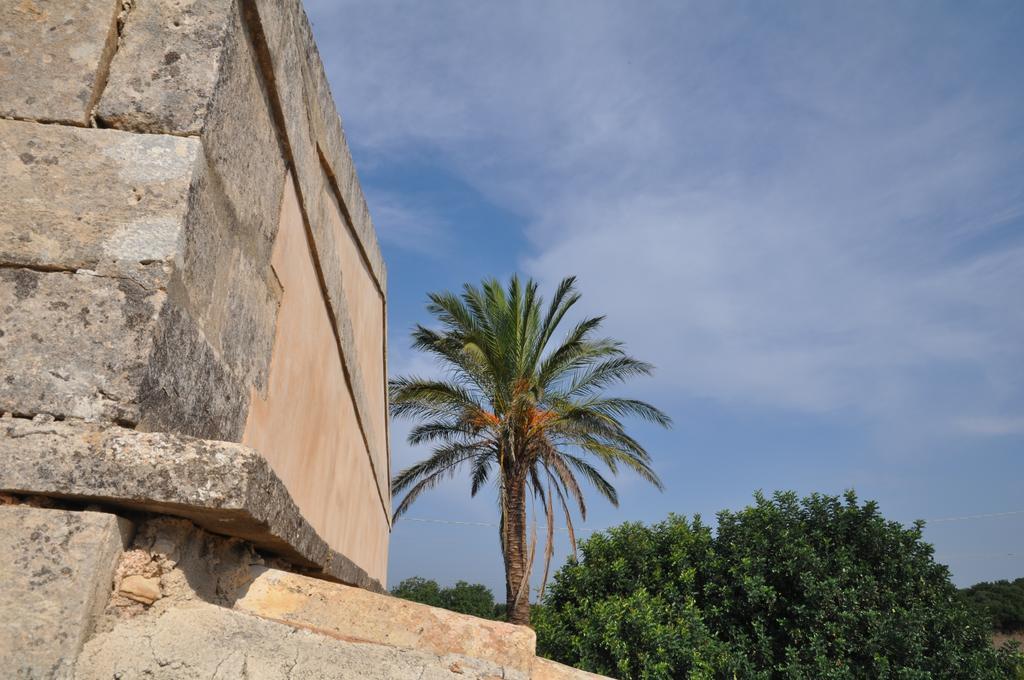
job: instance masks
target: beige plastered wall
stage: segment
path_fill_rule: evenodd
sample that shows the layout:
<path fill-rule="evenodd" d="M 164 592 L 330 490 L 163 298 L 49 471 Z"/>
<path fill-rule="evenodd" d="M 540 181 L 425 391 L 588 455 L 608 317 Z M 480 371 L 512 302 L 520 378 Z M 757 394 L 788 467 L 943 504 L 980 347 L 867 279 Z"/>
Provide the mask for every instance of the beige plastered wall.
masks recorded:
<path fill-rule="evenodd" d="M 242 442 L 260 451 L 288 488 L 306 519 L 333 548 L 344 554 L 378 580 L 385 584 L 389 531 L 389 511 L 384 352 L 384 300 L 336 203 L 327 218 L 335 234 L 342 271 L 345 301 L 352 320 L 356 357 L 364 377 L 369 413 L 364 414 L 362 430 L 323 292 L 291 174 L 285 180 L 279 226 L 272 257 L 272 267 L 283 287 L 266 390 L 253 393 Z M 368 439 L 385 458 L 375 461 L 368 450 Z"/>
<path fill-rule="evenodd" d="M 346 306 L 349 312 L 353 329 L 356 359 L 360 364 L 360 374 L 366 382 L 367 414 L 365 423 L 373 455 L 373 463 L 378 485 L 384 491 L 389 505 L 389 470 L 385 392 L 383 387 L 386 383 L 384 339 L 385 330 L 384 297 L 347 223 L 334 194 L 330 192 L 327 197 L 329 202 L 326 218 L 334 236 L 343 276 L 343 288 Z"/>

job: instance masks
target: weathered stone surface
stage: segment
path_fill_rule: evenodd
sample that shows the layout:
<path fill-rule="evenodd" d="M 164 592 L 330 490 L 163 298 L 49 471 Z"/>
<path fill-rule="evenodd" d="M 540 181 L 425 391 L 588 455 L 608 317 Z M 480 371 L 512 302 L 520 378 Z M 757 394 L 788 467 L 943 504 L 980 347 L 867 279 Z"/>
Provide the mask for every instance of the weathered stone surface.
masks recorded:
<path fill-rule="evenodd" d="M 299 679 L 310 680 L 346 679 L 391 680 L 497 680 L 529 677 L 513 673 L 503 673 L 501 666 L 449 653 L 440 655 L 346 640 L 327 633 L 305 630 L 201 602 L 194 602 L 173 608 L 158 616 L 144 615 L 120 622 L 114 629 L 90 639 L 79 658 L 75 677 L 79 680 L 107 680 L 111 678 L 167 680 L 190 678 L 269 680 Z"/>
<path fill-rule="evenodd" d="M 324 210 L 318 221 L 332 234 L 333 248 L 343 276 L 340 291 L 332 291 L 332 296 L 341 295 L 335 304 L 342 311 L 338 325 L 341 335 L 346 361 L 363 426 L 366 431 L 370 463 L 374 470 L 383 503 L 390 509 L 390 477 L 387 435 L 387 413 L 385 389 L 387 378 L 384 366 L 385 302 L 373 280 L 372 275 L 359 253 L 359 248 L 340 207 L 332 193 L 321 204 Z"/>
<path fill-rule="evenodd" d="M 77 655 L 107 601 L 115 564 L 124 544 L 130 537 L 130 524 L 114 515 L 91 512 L 74 512 L 9 505 L 0 507 L 0 665 L 6 678 L 70 678 Z"/>
<path fill-rule="evenodd" d="M 269 262 L 278 224 L 278 216 L 287 162 L 259 59 L 257 47 L 253 45 L 236 2 L 231 4 L 232 9 L 223 16 L 230 26 L 224 51 L 224 63 L 202 135 L 211 168 L 221 183 L 220 187 L 242 231 L 246 232 L 245 253 L 262 267 Z"/>
<path fill-rule="evenodd" d="M 155 517 L 139 524 L 131 550 L 125 552 L 118 567 L 119 581 L 115 578 L 117 590 L 123 590 L 128 579 L 137 576 L 160 585 L 154 600 L 164 598 L 166 602 L 201 599 L 209 603 L 230 606 L 236 598 L 238 592 L 249 584 L 255 576 L 252 567 L 266 564 L 265 560 L 256 551 L 251 543 L 242 539 L 213 534 L 199 528 L 188 520 L 169 517 Z"/>
<path fill-rule="evenodd" d="M 202 440 L 165 433 L 144 433 L 118 427 L 68 421 L 44 423 L 12 418 L 0 422 L 0 491 L 102 501 L 107 504 L 188 518 L 210 532 L 246 539 L 259 548 L 326 577 L 371 590 L 382 591 L 381 585 L 352 562 L 329 547 L 302 516 L 285 487 L 258 452 L 235 443 Z"/>
<path fill-rule="evenodd" d="M 0 120 L 0 196 L 0 263 L 66 270 L 82 269 L 132 273 L 145 267 L 139 264 L 173 260 L 179 246 L 190 185 L 202 152 L 199 140 L 160 135 L 140 135 L 114 131 Z"/>
<path fill-rule="evenodd" d="M 220 76 L 201 133 L 209 167 L 196 189 L 188 220 L 197 226 L 187 232 L 181 279 L 189 301 L 189 311 L 226 365 L 246 384 L 264 389 L 272 347 L 280 290 L 270 265 L 285 174 L 285 161 L 255 53 L 234 3 L 213 3 L 209 6 L 222 8 L 227 26 Z"/>
<path fill-rule="evenodd" d="M 138 420 L 137 396 L 149 358 L 154 324 L 165 295 L 127 278 L 109 278 L 82 273 L 51 272 L 43 273 L 27 269 L 0 268 L 0 411 L 29 415 L 40 413 L 81 418 L 134 422 Z"/>
<path fill-rule="evenodd" d="M 86 125 L 106 75 L 106 71 L 117 40 L 116 18 L 122 6 L 118 0 L 100 0 L 85 2 L 70 0 L 26 0 L 19 2 L 12 1 L 0 3 L 0 116 L 5 117 Z"/>
<path fill-rule="evenodd" d="M 175 432 L 203 438 L 236 441 L 243 431 L 250 388 L 225 366 L 194 319 L 180 309 L 175 301 L 165 304 L 154 334 L 153 349 L 139 392 L 140 410 L 139 430 Z M 172 285 L 171 294 L 176 292 Z"/>
<path fill-rule="evenodd" d="M 531 628 L 481 619 L 392 597 L 277 570 L 265 570 L 235 603 L 235 608 L 258 616 L 341 637 L 441 655 L 451 653 L 487 661 L 503 667 L 508 678 L 512 672 L 528 678 L 534 661 L 535 635 Z"/>
<path fill-rule="evenodd" d="M 111 63 L 108 81 L 95 113 L 101 122 L 112 127 L 147 132 L 173 132 L 181 134 L 197 134 L 202 129 L 216 86 L 227 32 L 231 24 L 224 19 L 235 3 L 231 0 L 148 0 L 135 3 L 124 24 L 120 46 Z"/>
<path fill-rule="evenodd" d="M 539 657 L 534 660 L 532 676 L 532 680 L 601 680 L 607 677 L 591 673 L 577 669 L 546 659 Z"/>
<path fill-rule="evenodd" d="M 364 196 L 360 187 L 338 113 L 308 19 L 299 0 L 255 0 L 259 20 L 273 66 L 276 87 L 279 91 L 285 123 L 302 194 L 309 203 L 309 212 L 314 215 L 319 213 L 318 203 L 331 185 L 335 186 L 377 281 L 386 295 L 386 270 Z M 317 166 L 323 164 L 329 177 L 320 179 Z"/>
<path fill-rule="evenodd" d="M 163 516 L 138 521 L 133 546 L 122 554 L 114 573 L 113 591 L 103 617 L 96 624 L 97 633 L 110 631 L 122 620 L 145 614 L 159 615 L 184 603 L 199 601 L 230 607 L 239 594 L 255 577 L 254 567 L 269 565 L 291 568 L 284 560 L 259 554 L 251 543 L 242 539 L 214 534 L 201 529 L 188 520 Z"/>
<path fill-rule="evenodd" d="M 306 18 L 299 2 L 260 3 L 255 0 L 137 0 L 123 3 L 121 39 L 96 111 L 96 123 L 119 130 L 74 129 L 16 123 L 0 132 L 5 154 L 0 190 L 18 199 L 0 210 L 0 248 L 0 305 L 16 297 L 20 315 L 0 316 L 0 331 L 16 321 L 15 333 L 0 349 L 0 393 L 0 408 L 22 416 L 38 412 L 131 425 L 142 431 L 164 431 L 235 442 L 242 437 L 251 399 L 266 394 L 282 286 L 270 264 L 285 177 L 290 172 L 302 186 L 302 237 L 312 243 L 318 292 L 322 288 L 344 363 L 344 383 L 351 386 L 356 424 L 346 423 L 346 447 L 365 437 L 376 485 L 381 520 L 369 528 L 353 518 L 349 495 L 326 511 L 328 522 L 315 525 L 325 535 L 347 521 L 386 545 L 390 505 L 383 374 L 379 361 L 365 369 L 363 345 L 383 345 L 382 339 L 359 335 L 366 321 L 351 311 L 352 272 L 366 262 L 371 286 L 384 288 L 383 265 Z M 308 564 L 346 582 L 380 585 L 328 547 L 290 507 L 282 524 L 244 503 L 212 521 L 205 510 L 188 510 L 189 494 L 155 499 L 146 488 L 164 480 L 165 470 L 114 498 L 121 504 L 175 511 L 226 533 L 252 531 L 267 549 L 292 551 Z M 119 292 L 133 305 L 140 301 L 152 305 L 152 314 L 117 317 L 109 311 Z M 110 323 L 102 328 L 87 327 L 78 314 L 92 305 L 103 307 Z M 80 476 L 69 474 L 77 497 L 97 497 Z M 340 251 L 339 233 L 358 247 Z M 378 549 L 373 575 L 384 574 Z M 348 467 L 334 466 L 335 476 L 348 474 Z M 56 484 L 39 493 L 62 493 Z M 70 349 L 81 341 L 82 357 Z"/>
<path fill-rule="evenodd" d="M 175 293 L 179 309 L 189 317 L 217 357 L 244 385 L 264 388 L 272 344 L 279 291 L 269 266 L 285 172 L 284 158 L 256 55 L 242 20 L 239 3 L 233 0 L 199 1 L 153 0 L 138 5 L 129 15 L 123 31 L 123 45 L 113 62 L 110 81 L 97 113 L 103 123 L 120 129 L 202 136 L 205 164 L 196 176 L 190 204 Z M 238 431 L 186 430 L 196 435 L 234 438 Z"/>

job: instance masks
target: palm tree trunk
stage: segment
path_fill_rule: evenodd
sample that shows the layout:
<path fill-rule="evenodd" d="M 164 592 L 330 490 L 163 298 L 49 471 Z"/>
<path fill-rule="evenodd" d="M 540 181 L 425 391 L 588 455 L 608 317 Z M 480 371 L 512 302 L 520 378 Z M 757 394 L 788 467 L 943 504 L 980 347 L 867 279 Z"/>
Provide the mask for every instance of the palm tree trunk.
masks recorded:
<path fill-rule="evenodd" d="M 525 475 L 515 474 L 507 481 L 503 523 L 503 541 L 506 575 L 506 597 L 508 622 L 527 626 L 530 622 L 529 583 L 529 571 L 530 567 L 526 535 L 526 484 Z"/>

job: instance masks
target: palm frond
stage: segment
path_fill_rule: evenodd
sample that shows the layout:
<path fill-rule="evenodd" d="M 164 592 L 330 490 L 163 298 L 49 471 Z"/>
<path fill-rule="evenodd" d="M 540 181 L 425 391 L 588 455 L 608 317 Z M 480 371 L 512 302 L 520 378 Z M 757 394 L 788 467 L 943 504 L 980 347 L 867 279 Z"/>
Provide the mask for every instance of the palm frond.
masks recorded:
<path fill-rule="evenodd" d="M 574 276 L 562 279 L 549 303 L 544 301 L 534 280 L 511 276 L 504 284 L 493 278 L 464 286 L 459 294 L 444 292 L 429 295 L 428 309 L 438 327 L 415 326 L 412 346 L 439 361 L 446 375 L 433 380 L 410 376 L 394 378 L 389 384 L 391 417 L 417 420 L 408 437 L 411 444 L 436 446 L 428 458 L 396 474 L 391 487 L 395 496 L 404 493 L 394 512 L 399 518 L 420 495 L 468 464 L 471 495 L 476 495 L 492 478 L 498 491 L 502 553 L 509 569 L 510 547 L 526 548 L 526 525 L 519 536 L 510 536 L 506 513 L 531 498 L 533 523 L 523 578 L 507 581 L 512 606 L 529 590 L 529 575 L 537 547 L 537 510 L 546 517 L 547 531 L 541 591 L 546 586 L 552 554 L 556 503 L 564 514 L 575 556 L 576 540 L 570 503 L 587 518 L 586 485 L 617 507 L 619 500 L 615 488 L 595 465 L 599 463 L 612 474 L 627 468 L 660 489 L 663 484 L 651 468 L 651 455 L 628 432 L 625 424 L 635 419 L 669 427 L 671 418 L 647 402 L 605 394 L 608 389 L 652 372 L 653 366 L 627 355 L 621 342 L 597 336 L 604 317 L 588 317 L 574 324 L 559 342 L 552 342 L 579 297 Z"/>

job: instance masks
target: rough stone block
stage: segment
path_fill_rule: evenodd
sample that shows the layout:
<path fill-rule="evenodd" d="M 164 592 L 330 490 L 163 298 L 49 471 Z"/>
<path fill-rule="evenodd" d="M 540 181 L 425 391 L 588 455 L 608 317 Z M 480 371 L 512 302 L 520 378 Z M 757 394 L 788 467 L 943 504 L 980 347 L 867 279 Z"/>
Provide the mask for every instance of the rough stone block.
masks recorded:
<path fill-rule="evenodd" d="M 211 349 L 242 383 L 262 389 L 266 380 L 279 294 L 269 264 L 286 165 L 255 49 L 244 26 L 239 4 L 233 0 L 199 1 L 153 0 L 138 4 L 128 16 L 123 31 L 123 45 L 113 60 L 110 80 L 97 111 L 100 121 L 118 129 L 184 135 L 201 135 L 205 164 L 194 181 L 178 277 L 181 309 L 191 317 Z M 197 435 L 229 438 L 235 433 L 186 430 Z"/>
<path fill-rule="evenodd" d="M 274 333 L 280 290 L 270 266 L 286 169 L 284 156 L 256 54 L 237 8 L 223 16 L 231 24 L 225 36 L 220 76 L 201 132 L 209 170 L 197 188 L 190 221 L 203 227 L 189 230 L 181 277 L 189 294 L 190 308 L 209 341 L 224 361 L 244 382 L 261 390 L 265 386 Z"/>
<path fill-rule="evenodd" d="M 342 355 L 342 380 L 354 404 L 338 399 L 346 414 L 342 448 L 328 446 L 332 481 L 357 479 L 374 504 L 344 493 L 308 498 L 289 480 L 303 508 L 324 519 L 310 525 L 290 506 L 251 504 L 266 466 L 237 483 L 247 501 L 227 501 L 211 515 L 195 487 L 178 494 L 149 488 L 178 473 L 164 460 L 159 475 L 142 480 L 144 468 L 129 466 L 136 481 L 115 489 L 63 470 L 72 497 L 102 499 L 105 488 L 116 503 L 181 514 L 225 533 L 254 534 L 265 549 L 280 550 L 334 578 L 380 588 L 360 567 L 383 579 L 390 515 L 383 359 L 366 351 L 383 351 L 383 301 L 378 294 L 370 321 L 360 305 L 367 289 L 384 288 L 383 264 L 307 20 L 298 0 L 112 0 L 119 17 L 106 23 L 117 52 L 100 66 L 88 113 L 103 130 L 0 121 L 0 191 L 16 198 L 0 208 L 0 331 L 0 410 L 24 416 L 40 412 L 219 440 L 242 440 L 252 403 L 268 394 L 271 362 L 283 296 L 281 279 L 271 265 L 286 175 L 300 184 L 301 243 L 311 251 L 315 283 L 309 305 L 325 313 Z M 97 474 L 117 474 L 105 452 L 85 467 Z M 62 494 L 62 487 L 35 479 L 28 492 Z M 379 512 L 371 526 L 359 521 L 358 514 L 371 505 Z M 359 568 L 326 546 L 323 536 L 358 560 Z M 362 536 L 373 532 L 373 541 L 338 542 L 336 535 Z M 25 0 L 18 7 L 64 5 L 56 0 Z M 109 437 L 80 445 L 92 456 Z M 287 459 L 293 449 L 279 446 L 267 458 Z M 325 430 L 317 421 L 301 435 L 315 438 Z M 370 456 L 348 455 L 364 443 Z M 281 484 L 275 477 L 269 493 L 275 498 Z M 100 316 L 104 327 L 85 325 Z M 150 446 L 137 439 L 128 448 Z"/>
<path fill-rule="evenodd" d="M 118 0 L 99 0 L 84 2 L 73 0 L 13 0 L 0 3 L 0 117 L 86 125 L 104 82 L 109 62 L 117 43 L 117 17 L 122 5 Z"/>
<path fill-rule="evenodd" d="M 108 81 L 97 108 L 97 119 L 112 127 L 147 132 L 174 132 L 180 134 L 198 134 L 202 128 L 216 87 L 224 44 L 231 23 L 229 16 L 235 5 L 233 0 L 145 0 L 136 3 L 126 17 L 122 31 L 121 44 L 111 63 Z"/>
<path fill-rule="evenodd" d="M 114 515 L 92 512 L 76 512 L 9 505 L 0 507 L 0 665 L 6 678 L 71 678 L 75 660 L 109 597 L 115 564 L 130 536 L 130 524 Z"/>
<path fill-rule="evenodd" d="M 235 603 L 236 609 L 269 619 L 350 639 L 442 655 L 451 653 L 496 664 L 509 673 L 520 673 L 522 677 L 529 677 L 534 659 L 536 640 L 534 632 L 528 627 L 481 619 L 392 597 L 281 571 L 270 569 L 260 574 Z"/>
<path fill-rule="evenodd" d="M 193 317 L 181 310 L 176 300 L 165 304 L 153 337 L 153 350 L 139 390 L 139 430 L 175 432 L 208 439 L 237 440 L 242 432 L 247 412 L 249 389 L 222 361 L 219 355 L 210 345 L 201 328 Z"/>
<path fill-rule="evenodd" d="M 149 359 L 153 327 L 165 296 L 162 291 L 149 289 L 130 279 L 101 277 L 85 273 L 52 272 L 44 273 L 26 269 L 0 267 L 0 411 L 29 415 L 43 413 L 61 416 L 136 423 L 139 416 L 137 397 Z"/>
<path fill-rule="evenodd" d="M 532 680 L 600 680 L 605 679 L 608 677 L 599 675 L 577 669 L 546 659 L 539 657 L 534 660 L 532 676 Z"/>
<path fill-rule="evenodd" d="M 67 270 L 83 269 L 133 274 L 147 263 L 172 260 L 178 250 L 190 185 L 202 152 L 199 140 L 163 135 L 140 135 L 111 130 L 89 129 L 0 120 L 0 196 L 0 264 Z"/>
<path fill-rule="evenodd" d="M 304 519 L 282 482 L 257 451 L 236 443 L 203 440 L 165 433 L 143 433 L 123 428 L 76 422 L 34 422 L 17 418 L 0 419 L 0 491 L 102 501 L 110 505 L 184 517 L 210 532 L 246 539 L 259 548 L 325 577 L 379 592 L 384 589 L 360 567 L 331 548 Z"/>
<path fill-rule="evenodd" d="M 98 117 L 104 124 L 123 130 L 202 136 L 207 160 L 217 183 L 215 189 L 226 197 L 236 223 L 228 225 L 236 233 L 247 233 L 246 249 L 258 263 L 267 263 L 273 242 L 285 164 L 258 59 L 242 20 L 239 3 L 234 0 L 150 0 L 135 7 L 126 20 L 122 40 L 123 44 L 112 62 L 110 79 L 98 108 Z"/>
<path fill-rule="evenodd" d="M 154 680 L 178 680 L 185 678 L 280 680 L 287 678 L 315 680 L 500 680 L 526 680 L 527 675 L 506 672 L 498 665 L 452 653 L 436 654 L 348 640 L 327 633 L 301 629 L 202 602 L 193 602 L 167 611 L 159 616 L 141 616 L 120 622 L 115 628 L 90 640 L 81 654 L 75 677 L 79 680 L 108 680 L 112 678 L 150 678 Z"/>

